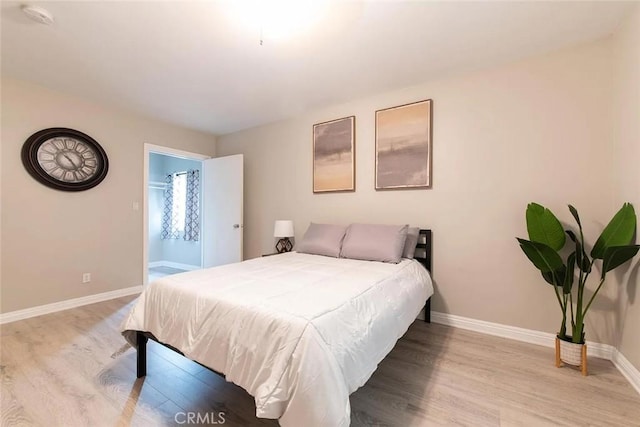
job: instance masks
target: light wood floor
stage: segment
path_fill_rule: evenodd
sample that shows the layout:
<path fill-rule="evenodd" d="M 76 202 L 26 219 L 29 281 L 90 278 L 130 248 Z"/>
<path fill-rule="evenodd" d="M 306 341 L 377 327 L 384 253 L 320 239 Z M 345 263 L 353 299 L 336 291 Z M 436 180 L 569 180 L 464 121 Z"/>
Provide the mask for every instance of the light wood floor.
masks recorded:
<path fill-rule="evenodd" d="M 575 368 L 554 368 L 552 349 L 417 321 L 382 363 L 367 384 L 351 396 L 352 426 L 396 426 L 401 427 L 442 425 L 481 426 L 640 426 L 640 397 L 610 362 L 590 357 L 590 375 L 584 379 Z M 33 425 L 48 426 L 137 426 L 178 425 L 174 417 L 180 412 L 225 413 L 226 426 L 277 426 L 277 421 L 256 419 L 254 401 L 244 390 L 225 381 L 204 368 L 153 343 L 149 344 L 147 379 L 135 379 L 135 351 L 127 346 L 119 333 L 119 325 L 132 300 L 127 297 L 4 325 L 1 329 L 1 426 Z"/>

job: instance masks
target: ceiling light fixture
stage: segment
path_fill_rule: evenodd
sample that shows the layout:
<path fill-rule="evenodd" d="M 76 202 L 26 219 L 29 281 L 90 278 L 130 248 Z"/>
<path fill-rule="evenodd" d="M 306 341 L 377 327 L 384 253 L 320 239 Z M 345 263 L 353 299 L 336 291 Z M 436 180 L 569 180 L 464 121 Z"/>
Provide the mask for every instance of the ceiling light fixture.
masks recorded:
<path fill-rule="evenodd" d="M 40 7 L 28 5 L 24 5 L 20 8 L 24 14 L 32 20 L 41 24 L 47 25 L 51 25 L 54 21 L 53 16 L 45 9 Z"/>

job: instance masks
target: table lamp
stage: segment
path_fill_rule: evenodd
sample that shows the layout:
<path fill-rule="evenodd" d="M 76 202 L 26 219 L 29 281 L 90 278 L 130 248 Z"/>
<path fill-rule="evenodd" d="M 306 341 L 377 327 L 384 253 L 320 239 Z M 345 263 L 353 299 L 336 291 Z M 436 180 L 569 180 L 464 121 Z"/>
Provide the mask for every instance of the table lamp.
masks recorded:
<path fill-rule="evenodd" d="M 278 253 L 288 252 L 291 251 L 293 246 L 289 238 L 294 236 L 294 232 L 293 221 L 289 220 L 276 220 L 274 230 L 274 237 L 280 238 L 277 243 L 275 247 Z"/>

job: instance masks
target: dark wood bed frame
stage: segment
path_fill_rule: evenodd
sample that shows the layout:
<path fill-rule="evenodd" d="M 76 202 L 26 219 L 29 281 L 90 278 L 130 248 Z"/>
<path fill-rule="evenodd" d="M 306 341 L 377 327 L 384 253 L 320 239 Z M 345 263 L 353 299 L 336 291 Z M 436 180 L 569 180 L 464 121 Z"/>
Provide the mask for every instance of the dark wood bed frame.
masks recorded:
<path fill-rule="evenodd" d="M 160 342 L 151 332 L 136 331 L 137 359 L 137 379 L 146 376 L 146 364 L 147 360 L 146 353 L 146 345 L 149 339 L 150 339 L 179 354 L 185 356 L 180 350 L 170 345 Z M 432 234 L 431 230 L 421 229 L 419 233 L 419 237 L 414 258 L 418 261 L 432 274 Z M 424 309 L 425 313 L 425 322 L 431 323 L 431 297 L 426 300 Z M 224 375 L 196 361 L 195 362 L 221 376 L 224 377 Z"/>

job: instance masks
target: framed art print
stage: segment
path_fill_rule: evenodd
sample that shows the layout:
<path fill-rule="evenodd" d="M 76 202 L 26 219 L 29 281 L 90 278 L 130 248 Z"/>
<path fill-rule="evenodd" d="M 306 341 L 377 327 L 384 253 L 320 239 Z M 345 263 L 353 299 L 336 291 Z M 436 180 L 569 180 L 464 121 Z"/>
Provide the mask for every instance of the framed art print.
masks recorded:
<path fill-rule="evenodd" d="M 431 188 L 432 142 L 432 99 L 376 111 L 375 150 L 375 190 L 423 188 Z"/>
<path fill-rule="evenodd" d="M 355 115 L 313 125 L 313 192 L 315 193 L 355 191 Z"/>

